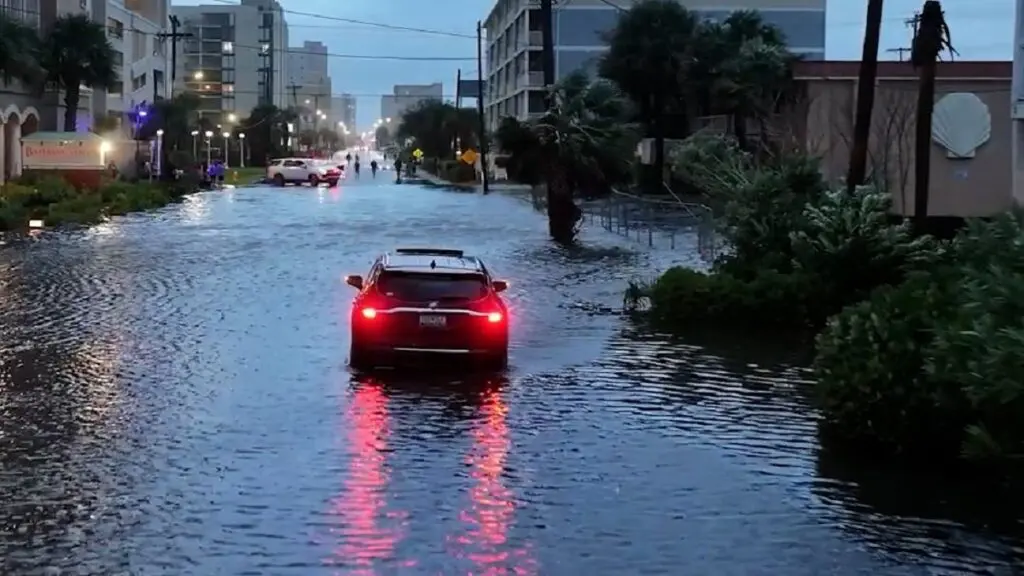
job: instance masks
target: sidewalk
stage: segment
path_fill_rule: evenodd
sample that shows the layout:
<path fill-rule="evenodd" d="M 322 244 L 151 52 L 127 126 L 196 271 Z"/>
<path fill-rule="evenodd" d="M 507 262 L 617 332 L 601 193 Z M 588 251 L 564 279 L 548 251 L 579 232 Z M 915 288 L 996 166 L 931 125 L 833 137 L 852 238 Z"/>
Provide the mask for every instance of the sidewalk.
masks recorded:
<path fill-rule="evenodd" d="M 458 184 L 447 181 L 425 171 L 421 170 L 417 170 L 416 176 L 412 177 L 403 176 L 403 182 L 410 182 L 420 180 L 435 186 L 459 188 L 468 191 L 482 192 L 483 186 L 480 182 Z M 531 185 L 521 184 L 507 181 L 489 182 L 489 191 L 492 193 L 511 193 L 529 195 L 531 189 Z"/>

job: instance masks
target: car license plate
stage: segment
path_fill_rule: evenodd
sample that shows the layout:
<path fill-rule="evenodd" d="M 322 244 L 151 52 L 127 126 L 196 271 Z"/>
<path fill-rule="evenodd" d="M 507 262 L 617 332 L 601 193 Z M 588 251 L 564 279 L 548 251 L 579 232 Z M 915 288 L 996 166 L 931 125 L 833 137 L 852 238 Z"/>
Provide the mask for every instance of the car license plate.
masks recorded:
<path fill-rule="evenodd" d="M 442 315 L 421 315 L 419 318 L 420 327 L 442 328 L 446 327 L 446 317 Z"/>

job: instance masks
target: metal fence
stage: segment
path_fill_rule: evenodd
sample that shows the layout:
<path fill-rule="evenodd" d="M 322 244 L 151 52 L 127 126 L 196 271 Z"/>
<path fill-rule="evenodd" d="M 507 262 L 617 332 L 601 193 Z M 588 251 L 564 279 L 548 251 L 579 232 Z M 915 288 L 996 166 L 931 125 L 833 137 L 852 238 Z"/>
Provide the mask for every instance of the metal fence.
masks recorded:
<path fill-rule="evenodd" d="M 635 195 L 617 191 L 604 198 L 579 202 L 585 221 L 649 246 L 674 250 L 697 250 L 704 261 L 713 261 L 718 250 L 716 239 L 714 215 L 710 207 L 700 203 L 684 202 L 669 191 L 669 197 L 654 198 Z M 546 210 L 546 192 L 543 186 L 536 186 L 530 191 L 531 201 L 535 209 L 542 211 Z"/>

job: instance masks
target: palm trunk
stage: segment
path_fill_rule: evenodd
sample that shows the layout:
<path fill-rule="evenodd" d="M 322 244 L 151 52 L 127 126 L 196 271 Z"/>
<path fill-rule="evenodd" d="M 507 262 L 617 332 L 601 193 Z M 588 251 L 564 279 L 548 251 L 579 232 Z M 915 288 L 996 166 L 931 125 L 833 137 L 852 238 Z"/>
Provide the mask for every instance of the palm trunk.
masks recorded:
<path fill-rule="evenodd" d="M 852 193 L 857 186 L 865 182 L 867 170 L 867 161 L 871 122 L 874 102 L 875 85 L 877 74 L 878 55 L 883 8 L 883 0 L 868 0 L 867 17 L 858 81 L 857 104 L 854 132 L 847 183 L 847 193 Z"/>
<path fill-rule="evenodd" d="M 564 170 L 558 167 L 553 167 L 547 180 L 547 205 L 549 232 L 552 239 L 559 244 L 570 245 L 575 242 L 576 230 L 576 224 L 579 218 L 579 210 L 576 206 L 573 199 L 571 184 Z"/>
<path fill-rule="evenodd" d="M 915 226 L 920 233 L 924 233 L 928 216 L 930 177 L 930 161 L 932 142 L 932 118 L 934 107 L 936 68 L 936 63 L 934 59 L 921 67 L 917 107 L 917 123 L 915 135 L 915 155 L 914 218 Z"/>
<path fill-rule="evenodd" d="M 64 120 L 64 132 L 75 132 L 77 127 L 77 109 L 80 102 L 80 88 L 78 82 L 72 82 L 65 88 L 64 105 L 65 103 Z"/>
<path fill-rule="evenodd" d="M 733 131 L 738 145 L 741 150 L 749 150 L 749 141 L 746 122 L 746 116 L 741 112 L 736 112 L 733 116 Z"/>

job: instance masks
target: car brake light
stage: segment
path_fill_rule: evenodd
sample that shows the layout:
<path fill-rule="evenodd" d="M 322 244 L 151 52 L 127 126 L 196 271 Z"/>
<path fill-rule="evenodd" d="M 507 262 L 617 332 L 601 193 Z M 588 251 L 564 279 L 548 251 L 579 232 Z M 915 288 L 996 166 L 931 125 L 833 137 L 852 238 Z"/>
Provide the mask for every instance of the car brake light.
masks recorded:
<path fill-rule="evenodd" d="M 489 323 L 500 323 L 503 319 L 503 315 L 498 312 L 493 312 L 488 314 L 487 318 Z"/>
<path fill-rule="evenodd" d="M 362 316 L 367 319 L 375 319 L 377 315 L 377 311 L 373 308 L 362 308 Z"/>

